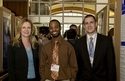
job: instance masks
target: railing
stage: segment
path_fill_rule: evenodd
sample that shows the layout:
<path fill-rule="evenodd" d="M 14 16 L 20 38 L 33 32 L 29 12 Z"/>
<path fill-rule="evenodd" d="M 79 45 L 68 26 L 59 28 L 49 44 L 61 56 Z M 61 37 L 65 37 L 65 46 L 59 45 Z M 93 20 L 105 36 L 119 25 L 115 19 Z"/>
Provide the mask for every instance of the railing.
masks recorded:
<path fill-rule="evenodd" d="M 8 77 L 8 73 L 7 73 L 2 76 L 0 76 L 0 81 L 2 81 L 6 78 Z"/>

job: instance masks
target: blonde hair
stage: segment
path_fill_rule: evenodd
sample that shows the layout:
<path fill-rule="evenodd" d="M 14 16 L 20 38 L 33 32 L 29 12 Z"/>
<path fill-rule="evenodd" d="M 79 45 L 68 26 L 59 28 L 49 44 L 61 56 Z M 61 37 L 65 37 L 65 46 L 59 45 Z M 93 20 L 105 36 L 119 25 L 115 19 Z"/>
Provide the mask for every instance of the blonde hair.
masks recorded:
<path fill-rule="evenodd" d="M 17 27 L 17 31 L 16 35 L 13 40 L 12 43 L 13 46 L 16 45 L 19 47 L 20 47 L 21 33 L 22 26 L 25 22 L 29 22 L 31 25 L 31 34 L 29 39 L 31 43 L 33 48 L 35 49 L 35 43 L 37 42 L 35 36 L 35 29 L 32 23 L 32 21 L 26 18 L 23 18 L 20 22 Z"/>

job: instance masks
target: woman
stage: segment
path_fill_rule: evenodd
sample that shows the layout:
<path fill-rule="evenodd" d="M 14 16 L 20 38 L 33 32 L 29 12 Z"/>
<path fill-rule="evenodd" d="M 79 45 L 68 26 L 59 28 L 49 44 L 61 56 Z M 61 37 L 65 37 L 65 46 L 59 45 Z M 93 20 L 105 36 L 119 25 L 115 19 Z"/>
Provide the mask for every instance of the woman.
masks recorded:
<path fill-rule="evenodd" d="M 35 31 L 33 25 L 31 21 L 25 18 L 26 19 L 22 19 L 22 20 L 19 24 L 17 29 L 17 33 L 15 37 L 11 43 L 9 44 L 8 49 L 8 69 L 9 77 L 9 81 L 39 81 L 39 77 L 38 64 L 39 66 L 38 59 L 38 48 L 39 46 L 36 39 L 35 40 L 34 31 Z"/>

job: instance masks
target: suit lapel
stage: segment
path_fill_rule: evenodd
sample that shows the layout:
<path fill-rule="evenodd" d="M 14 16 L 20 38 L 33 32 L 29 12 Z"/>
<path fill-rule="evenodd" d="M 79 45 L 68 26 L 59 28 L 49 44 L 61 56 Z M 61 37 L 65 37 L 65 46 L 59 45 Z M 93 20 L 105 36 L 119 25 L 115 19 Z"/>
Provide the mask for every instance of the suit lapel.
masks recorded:
<path fill-rule="evenodd" d="M 23 58 L 27 58 L 25 59 L 27 64 L 28 60 L 28 59 L 26 50 L 21 40 L 20 44 L 20 48 L 21 54 Z"/>
<path fill-rule="evenodd" d="M 94 63 L 98 55 L 98 52 L 100 48 L 101 39 L 101 35 L 99 34 L 97 34 L 97 38 L 96 43 L 94 55 L 93 67 L 94 67 Z"/>
<path fill-rule="evenodd" d="M 32 48 L 32 45 L 31 48 L 33 56 L 33 60 L 35 56 L 35 49 Z"/>
<path fill-rule="evenodd" d="M 83 60 L 86 61 L 84 62 L 86 66 L 89 71 L 91 70 L 91 65 L 90 61 L 89 56 L 87 45 L 87 39 L 86 34 L 81 40 L 82 43 L 83 41 L 83 45 L 81 45 L 82 55 L 81 55 Z"/>

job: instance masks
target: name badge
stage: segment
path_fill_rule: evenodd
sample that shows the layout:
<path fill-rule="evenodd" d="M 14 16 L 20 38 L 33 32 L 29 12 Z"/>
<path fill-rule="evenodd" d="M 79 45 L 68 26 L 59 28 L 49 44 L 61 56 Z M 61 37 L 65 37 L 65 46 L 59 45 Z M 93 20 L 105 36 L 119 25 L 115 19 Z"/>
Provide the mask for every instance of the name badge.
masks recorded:
<path fill-rule="evenodd" d="M 93 59 L 94 61 L 93 57 L 90 56 L 90 61 L 92 65 L 93 63 Z"/>
<path fill-rule="evenodd" d="M 59 65 L 53 64 L 51 64 L 51 71 L 59 72 Z"/>

